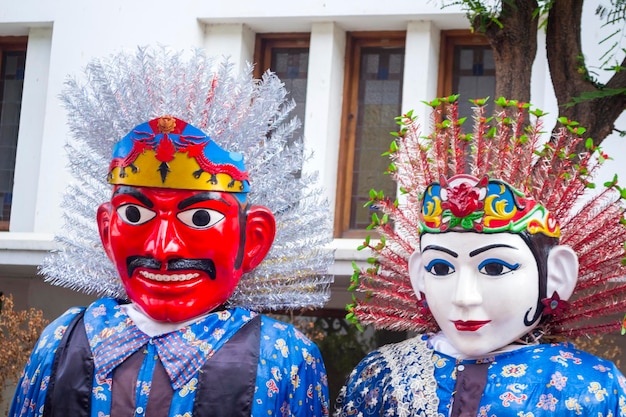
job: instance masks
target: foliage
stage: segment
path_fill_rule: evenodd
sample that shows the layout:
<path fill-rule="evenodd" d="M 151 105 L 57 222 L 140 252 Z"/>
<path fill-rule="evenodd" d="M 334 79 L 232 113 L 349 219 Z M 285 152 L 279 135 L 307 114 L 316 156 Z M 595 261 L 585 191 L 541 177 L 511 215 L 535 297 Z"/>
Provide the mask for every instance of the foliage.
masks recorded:
<path fill-rule="evenodd" d="M 610 62 L 614 60 L 616 53 L 625 51 L 621 47 L 621 43 L 623 38 L 621 35 L 624 31 L 626 24 L 626 0 L 610 0 L 610 6 L 599 5 L 596 10 L 596 14 L 603 20 L 605 21 L 604 26 L 605 27 L 613 25 L 621 25 L 609 35 L 599 42 L 605 44 L 608 48 L 607 52 L 602 56 L 603 61 L 601 66 L 604 67 L 608 66 Z M 618 70 L 617 66 L 613 69 Z"/>
<path fill-rule="evenodd" d="M 572 341 L 572 342 L 577 348 L 585 351 L 608 360 L 614 362 L 617 367 L 623 370 L 622 365 L 622 350 L 619 346 L 623 343 L 619 339 L 620 335 L 609 334 L 604 335 L 600 335 L 589 338 L 587 337 L 579 337 Z"/>
<path fill-rule="evenodd" d="M 514 42 L 530 30 L 542 29 L 546 31 L 546 49 L 553 85 L 559 108 L 559 115 L 578 120 L 587 126 L 595 144 L 599 145 L 609 134 L 616 132 L 623 136 L 626 132 L 617 129 L 614 124 L 625 107 L 626 99 L 626 61 L 624 57 L 626 50 L 624 45 L 626 24 L 626 0 L 605 0 L 594 11 L 602 23 L 602 33 L 609 33 L 598 42 L 602 53 L 597 63 L 587 64 L 582 49 L 581 35 L 583 0 L 441 0 L 442 7 L 455 6 L 465 12 L 472 30 L 484 34 L 498 51 L 514 50 Z M 512 82 L 511 77 L 516 77 L 516 71 L 530 71 L 529 67 L 519 68 L 519 62 L 513 62 L 502 53 L 503 60 L 496 62 L 496 94 L 528 100 L 531 86 L 525 80 L 523 84 Z M 531 15 L 519 12 L 522 7 L 534 7 Z M 600 76 L 600 72 L 611 74 L 607 82 Z"/>
<path fill-rule="evenodd" d="M 490 1 L 478 0 L 453 0 L 444 3 L 442 7 L 457 6 L 464 10 L 469 21 L 473 23 L 473 27 L 477 32 L 484 33 L 490 25 L 497 25 L 500 29 L 504 26 L 500 18 L 504 4 L 515 11 L 515 2 L 512 0 Z M 545 16 L 550 9 L 553 0 L 537 0 L 538 6 L 534 13 L 534 18 Z M 616 2 L 621 0 L 612 0 Z"/>
<path fill-rule="evenodd" d="M 329 391 L 332 399 L 336 398 L 348 375 L 365 355 L 375 348 L 376 342 L 372 336 L 363 332 L 340 318 L 305 316 L 294 315 L 293 311 L 289 316 L 268 314 L 275 318 L 292 324 L 302 332 L 317 345 L 324 359 L 328 379 Z"/>
<path fill-rule="evenodd" d="M 622 359 L 624 358 L 622 349 L 623 341 L 620 340 L 620 334 L 610 333 L 609 334 L 597 335 L 590 337 L 586 336 L 582 336 L 569 340 L 561 336 L 555 337 L 546 336 L 542 342 L 549 343 L 559 343 L 567 341 L 571 342 L 577 349 L 587 352 L 612 362 L 624 373 L 626 364 Z"/>
<path fill-rule="evenodd" d="M 17 380 L 28 359 L 31 352 L 37 341 L 40 334 L 48 322 L 43 316 L 43 312 L 33 308 L 15 311 L 13 299 L 11 295 L 7 296 L 2 295 L 0 299 L 1 304 L 0 319 L 0 403 L 2 403 L 2 389 L 6 383 Z"/>

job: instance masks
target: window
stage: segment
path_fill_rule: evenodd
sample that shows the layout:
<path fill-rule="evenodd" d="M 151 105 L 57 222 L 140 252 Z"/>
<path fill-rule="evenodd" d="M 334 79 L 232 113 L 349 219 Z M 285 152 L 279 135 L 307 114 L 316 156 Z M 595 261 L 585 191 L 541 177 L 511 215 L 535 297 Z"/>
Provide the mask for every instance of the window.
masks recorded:
<path fill-rule="evenodd" d="M 22 95 L 26 54 L 26 37 L 0 37 L 0 230 L 8 231 L 10 217 L 14 178 L 15 161 L 20 117 Z"/>
<path fill-rule="evenodd" d="M 385 173 L 390 161 L 380 155 L 387 150 L 392 139 L 390 132 L 397 129 L 394 118 L 400 115 L 401 109 L 405 46 L 405 32 L 354 32 L 348 34 L 346 48 L 346 64 L 344 87 L 343 121 L 340 146 L 335 227 L 335 236 L 340 237 L 361 237 L 368 233 L 365 229 L 370 223 L 373 208 L 365 208 L 364 204 L 369 200 L 369 193 L 371 189 L 381 190 L 393 200 L 396 195 L 396 185 Z"/>
<path fill-rule="evenodd" d="M 275 73 L 285 85 L 286 89 L 289 93 L 288 98 L 295 100 L 296 106 L 292 114 L 297 116 L 303 126 L 295 132 L 293 140 L 300 140 L 304 127 L 309 51 L 310 35 L 306 33 L 292 33 L 280 34 L 257 34 L 255 48 L 255 64 L 254 74 L 255 78 L 261 78 L 262 74 L 268 69 Z"/>
<path fill-rule="evenodd" d="M 472 33 L 467 30 L 451 30 L 441 32 L 441 44 L 439 73 L 438 96 L 447 96 L 453 94 L 460 94 L 459 107 L 459 117 L 471 117 L 472 113 L 470 99 L 490 97 L 493 103 L 495 90 L 495 68 L 492 50 L 486 38 L 480 34 Z M 488 107 L 488 112 L 493 109 Z"/>

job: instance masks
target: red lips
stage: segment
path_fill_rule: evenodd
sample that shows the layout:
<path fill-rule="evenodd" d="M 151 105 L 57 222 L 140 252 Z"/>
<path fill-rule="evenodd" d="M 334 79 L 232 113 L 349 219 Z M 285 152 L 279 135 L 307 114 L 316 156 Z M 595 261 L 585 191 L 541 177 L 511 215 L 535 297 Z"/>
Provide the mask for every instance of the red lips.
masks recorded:
<path fill-rule="evenodd" d="M 453 322 L 455 326 L 458 331 L 476 331 L 482 327 L 490 322 L 490 320 L 482 321 L 468 321 L 456 320 L 458 321 L 453 321 Z"/>

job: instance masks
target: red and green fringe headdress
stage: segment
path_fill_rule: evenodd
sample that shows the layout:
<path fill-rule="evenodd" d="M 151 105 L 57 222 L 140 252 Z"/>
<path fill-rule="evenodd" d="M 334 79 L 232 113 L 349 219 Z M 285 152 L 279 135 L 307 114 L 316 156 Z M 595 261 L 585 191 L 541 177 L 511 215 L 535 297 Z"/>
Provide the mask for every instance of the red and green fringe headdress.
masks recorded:
<path fill-rule="evenodd" d="M 588 139 L 582 138 L 586 130 L 574 122 L 559 118 L 559 125 L 550 139 L 542 135 L 544 113 L 528 104 L 501 98 L 495 102 L 497 109 L 492 117 L 486 114 L 486 100 L 472 100 L 474 111 L 472 131 L 466 129 L 466 120 L 458 116 L 458 95 L 427 102 L 432 109 L 432 132 L 424 136 L 412 112 L 396 118 L 400 128 L 386 153 L 391 160 L 388 172 L 397 183 L 400 197 L 394 201 L 373 190 L 368 205 L 377 208 L 369 228 L 377 232 L 379 239 L 366 238 L 360 249 L 373 251 L 366 268 L 355 267 L 350 290 L 364 292 L 364 297 L 353 296 L 353 304 L 348 306 L 348 318 L 358 323 L 391 330 L 438 331 L 438 325 L 424 304 L 418 300 L 411 285 L 408 270 L 408 258 L 419 246 L 420 232 L 436 233 L 462 228 L 488 233 L 504 231 L 518 233 L 523 230 L 560 238 L 558 243 L 572 247 L 579 259 L 578 283 L 566 308 L 545 321 L 544 330 L 547 335 L 573 337 L 618 331 L 622 326 L 622 315 L 626 309 L 626 269 L 623 262 L 626 236 L 622 199 L 626 197 L 626 190 L 617 185 L 617 178 L 605 184 L 603 190 L 595 190 L 591 179 L 606 156 Z M 536 225 L 519 216 L 506 224 L 507 230 L 501 230 L 502 225 L 486 221 L 484 201 L 490 202 L 489 195 L 495 193 L 499 199 L 501 191 L 489 191 L 492 186 L 510 193 L 513 200 L 526 202 L 523 206 L 540 208 L 544 225 L 550 224 L 551 231 L 531 229 Z M 453 192 L 469 195 L 473 189 L 480 196 L 467 213 L 450 205 L 455 202 L 445 201 L 437 212 L 431 196 L 448 200 Z M 470 191 L 460 189 L 471 186 Z"/>

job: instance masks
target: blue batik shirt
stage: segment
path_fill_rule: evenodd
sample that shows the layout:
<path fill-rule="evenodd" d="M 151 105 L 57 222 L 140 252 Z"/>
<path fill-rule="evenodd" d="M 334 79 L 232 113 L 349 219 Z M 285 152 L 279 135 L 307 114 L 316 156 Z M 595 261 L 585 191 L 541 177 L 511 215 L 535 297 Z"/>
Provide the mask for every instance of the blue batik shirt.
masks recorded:
<path fill-rule="evenodd" d="M 117 301 L 109 297 L 95 302 L 86 309 L 84 317 L 85 330 L 93 354 L 94 368 L 91 417 L 109 417 L 111 408 L 112 376 L 114 369 L 139 349 L 148 349 L 136 383 L 136 407 L 138 416 L 145 410 L 151 389 L 151 376 L 158 360 L 162 363 L 174 391 L 169 413 L 169 417 L 188 417 L 192 415 L 199 370 L 240 328 L 257 314 L 239 307 L 210 314 L 178 330 L 159 336 L 151 337 L 140 331 Z M 262 316 L 261 321 L 260 353 L 251 416 L 328 416 L 328 390 L 326 372 L 317 346 L 291 325 Z M 82 309 L 72 308 L 45 329 L 36 345 L 19 381 L 9 416 L 42 416 L 55 352 L 69 323 Z"/>
<path fill-rule="evenodd" d="M 445 417 L 450 415 L 455 395 L 457 375 L 466 366 L 474 364 L 488 364 L 487 380 L 478 408 L 476 417 L 508 417 L 571 416 L 626 417 L 626 379 L 613 363 L 577 349 L 568 343 L 540 344 L 527 346 L 478 360 L 460 360 L 435 350 L 430 346 L 427 337 L 423 336 L 383 347 L 367 355 L 351 373 L 337 400 L 335 417 L 356 416 L 360 417 L 375 416 L 406 416 Z"/>

